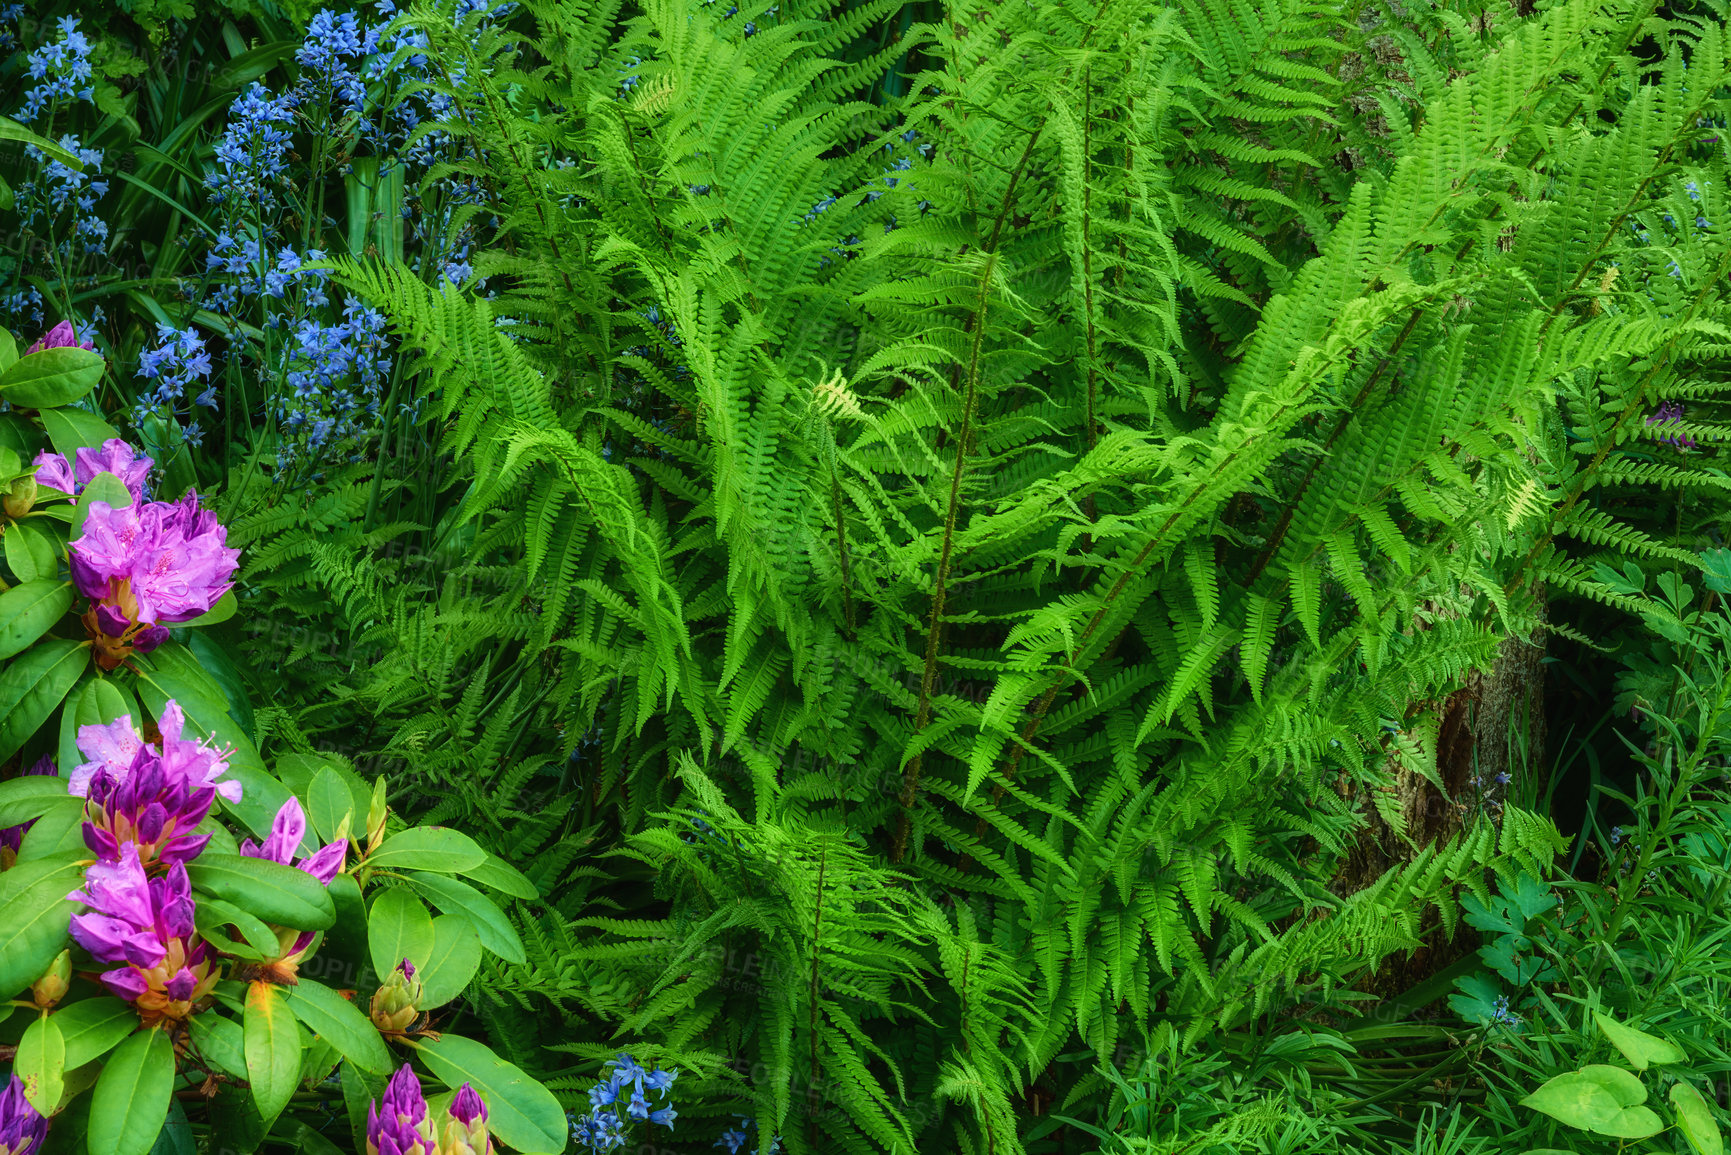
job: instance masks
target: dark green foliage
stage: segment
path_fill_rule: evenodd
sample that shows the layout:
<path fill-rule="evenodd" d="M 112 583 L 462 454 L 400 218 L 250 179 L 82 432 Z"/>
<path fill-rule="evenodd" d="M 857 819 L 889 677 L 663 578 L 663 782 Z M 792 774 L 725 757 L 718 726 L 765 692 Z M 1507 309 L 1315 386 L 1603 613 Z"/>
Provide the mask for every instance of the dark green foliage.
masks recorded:
<path fill-rule="evenodd" d="M 689 1070 L 710 1111 L 732 1094 L 793 1150 L 1051 1150 L 1030 1096 L 1077 1116 L 1108 1101 L 1119 1056 L 1259 1032 L 1273 1010 L 1340 995 L 1389 957 L 1457 927 L 1463 885 L 1489 901 L 1485 870 L 1541 876 L 1563 843 L 1545 816 L 1510 803 L 1372 879 L 1345 880 L 1340 868 L 1370 812 L 1404 835 L 1397 784 L 1451 694 L 1509 638 L 1580 629 L 1541 612 L 1541 591 L 1673 629 L 1679 614 L 1610 580 L 1632 558 L 1689 571 L 1723 520 L 1717 418 L 1725 344 L 1724 144 L 1708 142 L 1731 65 L 1723 23 L 1581 0 L 1518 19 L 1509 9 L 1062 0 L 950 12 L 876 48 L 892 3 L 722 12 L 700 4 L 531 4 L 503 31 L 418 9 L 472 152 L 449 171 L 483 183 L 497 227 L 474 266 L 491 295 L 431 287 L 399 265 L 347 259 L 338 278 L 388 312 L 414 362 L 438 456 L 385 460 L 305 501 L 235 518 L 256 579 L 364 655 L 307 654 L 297 674 L 335 687 L 340 705 L 282 721 L 408 766 L 437 814 L 466 812 L 555 899 L 520 916 L 530 962 L 489 974 L 483 1011 L 529 1062 L 529 1034 L 593 1061 L 624 1044 Z M 1269 1130 L 1272 1107 L 1252 1101 L 1211 1125 L 1220 1143 Z M 910 46 L 937 63 L 893 100 L 875 82 Z M 1646 419 L 1675 400 L 1689 415 L 1657 430 Z"/>

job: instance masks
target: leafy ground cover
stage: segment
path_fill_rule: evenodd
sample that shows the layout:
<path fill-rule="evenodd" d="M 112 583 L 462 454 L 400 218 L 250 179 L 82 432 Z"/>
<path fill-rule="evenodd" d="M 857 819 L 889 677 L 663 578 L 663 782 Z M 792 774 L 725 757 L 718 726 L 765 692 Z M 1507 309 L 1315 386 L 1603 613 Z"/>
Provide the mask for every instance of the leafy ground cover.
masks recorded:
<path fill-rule="evenodd" d="M 1725 993 L 1731 851 L 1731 476 L 1725 471 L 1731 11 L 1718 1 L 1046 0 L 975 6 L 894 0 L 459 0 L 346 7 L 258 0 L 139 0 L 119 7 L 0 5 L 0 1062 L 0 1153 L 646 1151 L 966 1153 L 1722 1152 L 1731 1040 Z"/>

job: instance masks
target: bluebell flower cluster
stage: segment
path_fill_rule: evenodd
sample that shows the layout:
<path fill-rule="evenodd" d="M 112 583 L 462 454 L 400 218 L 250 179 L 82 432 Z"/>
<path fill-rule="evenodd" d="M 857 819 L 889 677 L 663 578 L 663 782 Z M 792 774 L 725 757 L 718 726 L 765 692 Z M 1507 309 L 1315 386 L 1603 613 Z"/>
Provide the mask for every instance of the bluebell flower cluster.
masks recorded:
<path fill-rule="evenodd" d="M 136 419 L 141 422 L 144 416 L 158 405 L 176 413 L 180 401 L 196 383 L 208 382 L 213 366 L 202 336 L 191 326 L 179 331 L 171 324 L 159 323 L 157 327 L 157 345 L 141 354 L 137 374 L 140 379 L 154 383 L 154 388 L 140 397 Z M 206 385 L 199 389 L 194 403 L 214 410 L 217 406 L 214 387 Z"/>
<path fill-rule="evenodd" d="M 604 1064 L 612 1069 L 610 1074 L 589 1090 L 591 1109 L 585 1116 L 570 1115 L 574 1142 L 596 1151 L 613 1151 L 625 1145 L 628 1120 L 665 1126 L 672 1131 L 677 1113 L 671 1105 L 651 1108 L 647 1092 L 657 1092 L 664 1104 L 679 1072 L 675 1070 L 645 1069 L 627 1052 Z M 619 1114 L 618 1105 L 628 1087 L 631 1094 L 625 1099 L 624 1118 Z"/>
<path fill-rule="evenodd" d="M 289 389 L 277 415 L 284 442 L 278 449 L 279 478 L 303 456 L 318 458 L 346 450 L 351 461 L 359 458 L 359 445 L 375 434 L 380 421 L 383 386 L 390 364 L 383 313 L 351 297 L 344 306 L 342 321 L 328 325 L 308 316 L 295 325 L 286 354 L 286 383 Z"/>
<path fill-rule="evenodd" d="M 20 330 L 31 333 L 39 332 L 44 326 L 44 300 L 39 290 L 33 286 L 25 286 L 0 296 L 0 313 L 8 318 L 7 328 L 16 332 Z"/>
<path fill-rule="evenodd" d="M 306 37 L 296 53 L 296 59 L 303 69 L 301 85 L 312 89 L 317 96 L 332 99 L 349 113 L 360 115 L 365 101 L 366 84 L 360 67 L 364 59 L 378 50 L 380 30 L 373 28 L 363 31 L 354 13 L 322 10 L 309 23 Z"/>
<path fill-rule="evenodd" d="M 10 53 L 20 47 L 16 28 L 24 14 L 24 4 L 20 2 L 0 4 L 0 52 Z"/>
<path fill-rule="evenodd" d="M 712 1146 L 726 1148 L 727 1155 L 754 1155 L 755 1145 L 752 1141 L 757 1129 L 755 1118 L 748 1115 L 735 1115 L 741 1122 L 738 1127 L 723 1132 L 720 1138 Z M 779 1135 L 772 1137 L 769 1149 L 770 1155 L 777 1155 L 781 1150 L 781 1141 Z"/>
<path fill-rule="evenodd" d="M 248 204 L 261 198 L 267 208 L 275 204 L 275 194 L 286 169 L 295 104 L 290 96 L 275 97 L 256 80 L 230 105 L 228 122 L 215 150 L 217 163 L 206 175 L 205 183 L 214 204 Z"/>
<path fill-rule="evenodd" d="M 86 36 L 78 30 L 78 17 L 66 16 L 59 19 L 56 25 L 61 36 L 29 54 L 27 68 L 29 77 L 37 83 L 26 91 L 21 119 L 28 123 L 50 114 L 63 101 L 94 102 L 93 68 L 90 62 L 91 46 Z"/>
<path fill-rule="evenodd" d="M 1491 1016 L 1491 1022 L 1496 1025 L 1509 1026 L 1518 1026 L 1524 1021 L 1522 1017 L 1513 1013 L 1510 1007 L 1510 1000 L 1507 995 L 1497 997 L 1492 1007 Z"/>
<path fill-rule="evenodd" d="M 25 147 L 25 155 L 41 166 L 39 174 L 20 184 L 18 198 L 25 226 L 55 231 L 63 216 L 69 228 L 65 232 L 64 247 L 76 244 L 82 253 L 96 254 L 104 251 L 109 234 L 108 224 L 96 215 L 96 200 L 107 193 L 108 183 L 99 173 L 104 154 L 102 150 L 84 148 L 75 136 L 66 133 L 56 143 L 79 158 L 83 168 L 76 169 L 50 157 L 32 144 Z"/>

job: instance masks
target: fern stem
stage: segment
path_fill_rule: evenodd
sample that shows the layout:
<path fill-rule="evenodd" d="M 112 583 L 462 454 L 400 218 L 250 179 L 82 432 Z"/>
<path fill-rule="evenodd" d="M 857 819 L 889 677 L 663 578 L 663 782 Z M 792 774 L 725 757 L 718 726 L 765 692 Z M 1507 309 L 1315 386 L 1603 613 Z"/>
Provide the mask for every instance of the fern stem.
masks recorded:
<path fill-rule="evenodd" d="M 975 322 L 967 369 L 967 380 L 943 534 L 930 615 L 922 679 L 913 733 L 915 742 L 930 721 L 948 580 L 963 479 L 972 430 L 971 421 L 977 398 L 990 284 L 996 265 L 996 256 L 988 250 L 981 268 L 973 317 Z M 901 807 L 891 860 L 899 864 L 905 859 L 911 827 L 911 812 L 915 803 L 923 761 L 923 750 L 909 761 L 899 802 Z"/>
<path fill-rule="evenodd" d="M 819 1022 L 819 968 L 821 948 L 821 927 L 824 879 L 827 860 L 827 843 L 821 843 L 813 933 L 813 955 L 810 982 L 809 1003 L 810 1065 L 812 1086 L 816 1087 L 819 1080 L 820 1066 L 818 1026 Z M 815 1148 L 817 1141 L 818 1122 L 815 1110 L 808 1118 L 808 1142 Z"/>

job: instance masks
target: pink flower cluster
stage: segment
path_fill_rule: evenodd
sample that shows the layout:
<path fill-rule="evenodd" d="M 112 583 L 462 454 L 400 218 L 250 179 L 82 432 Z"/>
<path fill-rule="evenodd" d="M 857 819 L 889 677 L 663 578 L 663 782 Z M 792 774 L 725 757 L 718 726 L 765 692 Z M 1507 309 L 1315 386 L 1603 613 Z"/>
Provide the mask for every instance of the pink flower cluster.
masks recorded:
<path fill-rule="evenodd" d="M 76 347 L 88 350 L 94 350 L 93 341 L 78 341 L 74 327 L 69 321 L 62 320 L 26 349 L 24 355 L 28 356 L 49 349 L 67 347 Z"/>
<path fill-rule="evenodd" d="M 76 496 L 100 473 L 111 473 L 119 477 L 131 494 L 134 505 L 142 503 L 144 485 L 154 460 L 137 452 L 125 441 L 114 438 L 105 441 L 100 449 L 80 448 L 74 453 L 75 463 L 70 465 L 64 455 L 43 451 L 33 462 L 37 471 L 34 478 L 37 484 Z"/>
<path fill-rule="evenodd" d="M 142 502 L 143 484 L 152 462 L 118 439 L 110 439 L 100 451 L 79 449 L 74 468 L 63 456 L 44 453 L 37 458 L 36 481 L 76 495 L 102 471 L 119 477 L 133 496 L 133 504 L 119 508 L 103 501 L 91 501 L 81 536 L 71 544 L 70 570 L 77 590 L 94 602 L 84 618 L 99 668 L 112 671 L 134 652 L 149 652 L 168 638 L 167 625 L 188 621 L 207 613 L 231 587 L 240 551 L 226 547 L 226 530 L 211 512 L 199 508 L 197 493 L 190 492 L 177 502 Z"/>

